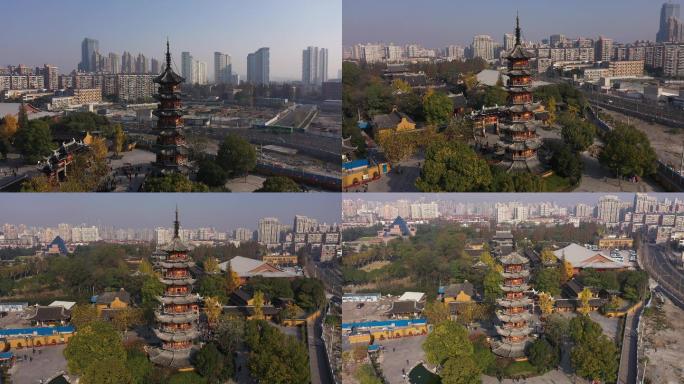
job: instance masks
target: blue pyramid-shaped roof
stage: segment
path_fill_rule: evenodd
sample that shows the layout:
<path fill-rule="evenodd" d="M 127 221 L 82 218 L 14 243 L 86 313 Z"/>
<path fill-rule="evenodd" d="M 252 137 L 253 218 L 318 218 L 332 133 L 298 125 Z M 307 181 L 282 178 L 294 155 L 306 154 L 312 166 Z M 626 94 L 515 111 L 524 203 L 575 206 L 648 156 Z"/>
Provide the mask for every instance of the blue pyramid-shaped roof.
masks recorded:
<path fill-rule="evenodd" d="M 51 246 L 55 245 L 58 247 L 60 254 L 66 255 L 68 252 L 68 250 L 64 241 L 60 236 L 58 236 L 50 243 L 49 247 L 53 247 Z"/>
<path fill-rule="evenodd" d="M 402 235 L 406 236 L 410 235 L 410 230 L 407 223 L 401 216 L 397 216 L 394 221 L 393 220 L 392 226 L 397 226 L 401 229 Z"/>

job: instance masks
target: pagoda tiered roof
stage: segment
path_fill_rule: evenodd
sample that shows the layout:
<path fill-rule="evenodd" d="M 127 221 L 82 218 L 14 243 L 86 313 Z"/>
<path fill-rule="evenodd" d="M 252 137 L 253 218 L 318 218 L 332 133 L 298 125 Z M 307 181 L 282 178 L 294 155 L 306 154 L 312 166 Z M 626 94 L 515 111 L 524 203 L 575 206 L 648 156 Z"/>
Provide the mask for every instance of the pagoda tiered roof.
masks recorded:
<path fill-rule="evenodd" d="M 194 339 L 198 337 L 199 335 L 197 330 L 193 328 L 186 330 L 171 330 L 167 331 L 162 329 L 154 329 L 154 333 L 160 340 L 168 342 L 176 342 L 189 341 Z"/>
<path fill-rule="evenodd" d="M 503 142 L 499 142 L 500 146 L 516 151 L 523 151 L 529 149 L 533 150 L 538 149 L 541 145 L 540 140 L 532 139 L 528 139 L 523 141 L 517 141 L 510 143 Z"/>
<path fill-rule="evenodd" d="M 171 242 L 166 245 L 162 248 L 164 252 L 173 253 L 177 252 L 180 253 L 185 252 L 189 252 L 189 248 L 178 236 L 174 236 L 174 237 Z"/>
<path fill-rule="evenodd" d="M 152 111 L 152 114 L 158 117 L 181 117 L 185 114 L 183 109 L 177 108 L 179 109 L 156 109 Z"/>
<path fill-rule="evenodd" d="M 153 79 L 154 83 L 165 85 L 177 85 L 185 81 L 184 78 L 173 71 L 171 64 L 171 59 L 168 39 L 167 41 L 166 66 L 163 72 L 158 76 Z"/>
<path fill-rule="evenodd" d="M 527 345 L 529 341 L 525 340 L 519 343 L 507 343 L 500 341 L 494 341 L 492 344 L 492 352 L 501 357 L 512 358 L 519 358 L 525 356 L 525 350 Z"/>
<path fill-rule="evenodd" d="M 505 265 L 518 265 L 527 264 L 529 263 L 529 259 L 521 255 L 517 252 L 512 252 L 507 255 L 499 257 L 499 262 Z"/>
<path fill-rule="evenodd" d="M 529 285 L 524 283 L 523 284 L 515 285 L 511 285 L 501 284 L 500 287 L 504 292 L 514 292 L 512 293 L 523 292 L 529 290 Z"/>
<path fill-rule="evenodd" d="M 164 313 L 160 311 L 155 311 L 155 318 L 161 323 L 174 323 L 178 324 L 183 323 L 188 323 L 197 320 L 200 315 L 195 312 L 190 311 L 183 313 L 174 313 L 176 314 L 168 313 Z"/>
<path fill-rule="evenodd" d="M 529 277 L 530 273 L 530 271 L 526 269 L 521 271 L 513 272 L 509 272 L 503 271 L 502 275 L 505 279 L 509 279 L 518 278 Z"/>
<path fill-rule="evenodd" d="M 529 326 L 517 327 L 513 327 L 507 328 L 497 325 L 495 327 L 496 331 L 500 336 L 509 337 L 520 337 L 529 335 L 533 331 Z"/>
<path fill-rule="evenodd" d="M 518 42 L 512 51 L 508 54 L 507 59 L 519 60 L 522 59 L 530 59 L 534 56 L 524 48 Z"/>
<path fill-rule="evenodd" d="M 191 347 L 193 348 L 177 350 L 168 350 L 154 347 L 146 349 L 152 362 L 158 365 L 167 366 L 173 368 L 185 368 L 191 366 L 190 360 L 192 356 L 196 351 L 196 347 Z"/>
<path fill-rule="evenodd" d="M 514 313 L 508 314 L 501 310 L 497 310 L 496 313 L 497 318 L 502 322 L 514 322 L 529 321 L 531 317 L 530 313 L 526 311 L 518 313 Z"/>
<path fill-rule="evenodd" d="M 198 302 L 200 300 L 199 295 L 195 294 L 190 294 L 183 296 L 156 296 L 157 300 L 164 304 L 189 304 Z"/>
<path fill-rule="evenodd" d="M 506 308 L 515 307 L 522 307 L 527 306 L 532 304 L 532 300 L 530 298 L 526 297 L 521 297 L 523 298 L 515 299 L 502 298 L 496 300 L 498 305 Z"/>
<path fill-rule="evenodd" d="M 191 277 L 177 278 L 161 277 L 160 276 L 159 281 L 166 285 L 182 286 L 194 284 L 196 280 L 197 279 L 195 279 Z"/>
<path fill-rule="evenodd" d="M 536 132 L 536 125 L 532 124 L 528 124 L 527 122 L 513 122 L 511 123 L 507 123 L 499 124 L 499 129 L 503 131 L 518 132 Z"/>
<path fill-rule="evenodd" d="M 174 268 L 190 268 L 195 266 L 195 262 L 187 260 L 166 260 L 155 263 L 159 266 L 159 267 L 167 269 Z"/>

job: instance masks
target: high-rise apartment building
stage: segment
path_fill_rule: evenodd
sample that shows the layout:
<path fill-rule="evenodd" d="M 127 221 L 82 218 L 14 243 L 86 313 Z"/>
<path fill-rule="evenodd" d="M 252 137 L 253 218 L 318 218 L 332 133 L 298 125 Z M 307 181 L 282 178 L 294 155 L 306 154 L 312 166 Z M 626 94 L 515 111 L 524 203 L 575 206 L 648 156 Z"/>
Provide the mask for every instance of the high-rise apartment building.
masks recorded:
<path fill-rule="evenodd" d="M 247 228 L 238 228 L 234 230 L 233 237 L 236 241 L 243 242 L 249 241 L 253 240 L 253 231 Z"/>
<path fill-rule="evenodd" d="M 619 222 L 620 216 L 620 209 L 621 203 L 618 197 L 613 195 L 605 195 L 600 198 L 598 202 L 597 211 L 597 217 L 600 222 L 607 224 L 614 224 Z"/>
<path fill-rule="evenodd" d="M 118 54 L 114 53 L 109 53 L 108 57 L 109 59 L 110 69 L 110 73 L 115 74 L 121 73 L 121 58 Z"/>
<path fill-rule="evenodd" d="M 262 47 L 255 52 L 248 55 L 247 60 L 247 82 L 257 85 L 268 85 L 270 81 L 270 51 L 268 47 Z"/>
<path fill-rule="evenodd" d="M 302 83 L 306 85 L 320 85 L 327 80 L 328 64 L 328 50 L 325 48 L 321 48 L 310 46 L 307 49 L 303 50 L 302 59 Z"/>
<path fill-rule="evenodd" d="M 202 85 L 207 84 L 207 66 L 206 62 L 199 61 L 198 59 L 193 62 L 193 67 L 192 84 L 198 84 Z"/>
<path fill-rule="evenodd" d="M 481 58 L 485 60 L 494 60 L 494 42 L 491 36 L 487 35 L 477 35 L 473 37 L 472 50 L 472 54 L 473 58 Z"/>
<path fill-rule="evenodd" d="M 232 69 L 231 59 L 230 55 L 219 52 L 214 52 L 214 79 L 215 83 L 220 84 L 224 84 L 231 83 Z"/>
<path fill-rule="evenodd" d="M 510 33 L 506 33 L 505 35 L 504 33 L 504 49 L 506 52 L 510 51 L 514 48 L 515 44 L 515 35 Z"/>
<path fill-rule="evenodd" d="M 600 36 L 596 43 L 595 52 L 595 61 L 610 61 L 612 57 L 613 49 L 613 39 L 607 38 Z"/>
<path fill-rule="evenodd" d="M 307 233 L 316 231 L 318 227 L 318 223 L 316 219 L 311 218 L 304 216 L 296 215 L 294 219 L 294 223 L 293 228 L 295 233 Z"/>
<path fill-rule="evenodd" d="M 277 218 L 261 218 L 258 223 L 258 242 L 264 244 L 277 244 L 280 239 L 280 234 L 282 226 Z"/>
<path fill-rule="evenodd" d="M 44 80 L 43 83 L 45 88 L 49 90 L 55 90 L 59 89 L 58 78 L 59 74 L 56 66 L 45 64 L 42 71 Z"/>
<path fill-rule="evenodd" d="M 128 52 L 125 51 L 122 55 L 122 62 L 121 73 L 128 74 L 132 74 L 134 71 L 134 64 L 132 55 Z"/>
<path fill-rule="evenodd" d="M 135 61 L 135 73 L 140 74 L 144 74 L 148 72 L 148 61 L 146 57 L 143 54 L 139 53 Z"/>

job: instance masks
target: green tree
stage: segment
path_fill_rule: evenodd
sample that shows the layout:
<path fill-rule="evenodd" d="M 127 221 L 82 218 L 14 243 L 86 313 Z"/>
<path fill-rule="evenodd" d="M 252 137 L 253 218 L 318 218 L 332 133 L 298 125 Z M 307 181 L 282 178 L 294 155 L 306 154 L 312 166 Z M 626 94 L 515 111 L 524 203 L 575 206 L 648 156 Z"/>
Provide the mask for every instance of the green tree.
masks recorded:
<path fill-rule="evenodd" d="M 261 188 L 258 189 L 254 192 L 301 192 L 301 189 L 297 183 L 291 179 L 287 177 L 279 176 L 273 176 L 267 178 L 264 182 Z"/>
<path fill-rule="evenodd" d="M 468 145 L 458 142 L 450 143 L 439 141 L 434 143 L 427 148 L 424 164 L 420 176 L 416 182 L 416 187 L 423 192 L 471 192 L 487 190 L 492 181 L 491 171 L 485 160 L 480 158 Z"/>
<path fill-rule="evenodd" d="M 201 296 L 208 297 L 215 297 L 219 299 L 223 303 L 227 302 L 228 295 L 227 294 L 227 281 L 226 277 L 222 275 L 210 274 L 206 274 L 199 279 L 197 291 Z"/>
<path fill-rule="evenodd" d="M 196 372 L 179 372 L 174 374 L 168 378 L 168 384 L 207 384 L 207 381 Z"/>
<path fill-rule="evenodd" d="M 208 192 L 208 187 L 203 184 L 190 181 L 185 175 L 178 173 L 171 173 L 166 175 L 158 177 L 153 177 L 146 180 L 145 183 L 144 188 L 146 192 Z"/>
<path fill-rule="evenodd" d="M 435 126 L 441 126 L 447 124 L 453 113 L 453 103 L 446 94 L 429 90 L 423 98 L 423 108 L 427 124 Z"/>
<path fill-rule="evenodd" d="M 452 321 L 445 321 L 435 326 L 433 332 L 428 335 L 423 345 L 423 349 L 426 355 L 426 359 L 429 363 L 437 365 L 442 365 L 449 359 L 459 359 L 465 357 L 471 357 L 473 353 L 473 346 L 468 337 L 468 332 L 466 328 Z"/>
<path fill-rule="evenodd" d="M 554 146 L 552 145 L 548 147 L 554 152 L 550 162 L 551 167 L 556 174 L 562 177 L 568 178 L 571 183 L 574 184 L 580 181 L 582 175 L 583 165 L 579 153 L 573 152 L 571 147 L 567 144 L 560 143 Z"/>
<path fill-rule="evenodd" d="M 500 297 L 503 292 L 500 285 L 503 283 L 503 278 L 499 272 L 499 268 L 489 269 L 486 273 L 484 277 L 483 283 L 484 287 L 484 295 L 485 301 L 489 303 L 493 303 L 496 299 Z"/>
<path fill-rule="evenodd" d="M 365 92 L 366 100 L 366 107 L 367 113 L 371 116 L 388 112 L 392 106 L 392 91 L 390 87 L 378 80 L 373 80 L 367 87 Z"/>
<path fill-rule="evenodd" d="M 618 362 L 618 350 L 615 344 L 605 335 L 600 335 L 599 337 L 587 339 L 575 344 L 571 351 L 571 362 L 577 374 L 588 379 L 595 380 L 600 380 L 604 382 L 615 382 L 617 378 Z"/>
<path fill-rule="evenodd" d="M 206 379 L 208 384 L 222 383 L 232 375 L 232 368 L 228 369 L 225 364 L 226 360 L 225 356 L 220 352 L 215 343 L 210 342 L 200 349 L 194 357 L 194 365 L 200 375 Z"/>
<path fill-rule="evenodd" d="M 113 364 L 124 364 L 126 357 L 126 353 L 119 335 L 111 324 L 100 321 L 96 321 L 81 328 L 70 340 L 64 351 L 64 354 L 67 360 L 69 371 L 78 374 L 87 374 L 91 366 L 103 360 L 107 360 Z"/>
<path fill-rule="evenodd" d="M 529 360 L 532 365 L 536 367 L 539 372 L 545 372 L 557 366 L 560 359 L 560 355 L 558 349 L 553 347 L 546 339 L 542 337 L 535 340 L 530 346 L 528 352 Z"/>
<path fill-rule="evenodd" d="M 449 358 L 444 365 L 440 373 L 442 384 L 476 384 L 480 383 L 481 370 L 476 361 L 470 356 L 467 355 L 456 358 Z"/>
<path fill-rule="evenodd" d="M 494 86 L 496 87 L 487 87 L 484 93 L 483 98 L 483 105 L 487 107 L 492 107 L 496 105 L 501 106 L 506 105 L 508 98 L 508 94 L 506 90 L 500 87 Z"/>
<path fill-rule="evenodd" d="M 546 109 L 548 113 L 548 118 L 546 122 L 549 126 L 553 126 L 555 124 L 557 117 L 556 115 L 557 111 L 557 104 L 556 99 L 552 96 L 548 99 Z"/>
<path fill-rule="evenodd" d="M 84 369 L 81 377 L 78 383 L 89 384 L 131 384 L 135 382 L 131 374 L 128 370 L 123 359 L 113 356 L 102 356 L 102 358 L 95 360 Z"/>
<path fill-rule="evenodd" d="M 294 298 L 297 305 L 309 313 L 321 308 L 325 305 L 326 301 L 325 290 L 324 286 L 321 280 L 310 278 L 302 278 L 292 281 L 292 289 L 294 292 Z"/>
<path fill-rule="evenodd" d="M 308 358 L 305 344 L 300 342 L 292 336 L 283 334 L 276 328 L 263 321 L 249 321 L 246 326 L 245 341 L 250 352 L 249 366 L 252 376 L 260 382 L 278 384 L 305 384 L 309 383 L 310 372 Z"/>
<path fill-rule="evenodd" d="M 396 91 L 403 93 L 407 93 L 411 92 L 411 86 L 405 81 L 401 79 L 396 79 L 391 82 L 392 88 Z"/>
<path fill-rule="evenodd" d="M 46 121 L 40 120 L 34 120 L 26 123 L 23 127 L 20 120 L 19 128 L 15 136 L 14 144 L 24 158 L 27 163 L 35 163 L 49 155 L 54 147 L 49 125 Z"/>
<path fill-rule="evenodd" d="M 587 121 L 583 120 L 577 116 L 567 112 L 560 116 L 559 122 L 562 127 L 561 134 L 565 142 L 569 144 L 574 151 L 583 151 L 593 144 L 593 141 L 596 134 L 596 129 L 594 125 Z"/>
<path fill-rule="evenodd" d="M 560 286 L 561 282 L 561 276 L 559 268 L 543 268 L 537 272 L 534 276 L 535 288 L 536 290 L 545 292 L 553 296 L 557 296 L 560 294 L 561 290 Z"/>
<path fill-rule="evenodd" d="M 126 370 L 130 373 L 132 379 L 130 383 L 137 384 L 145 384 L 151 382 L 154 371 L 154 366 L 145 353 L 139 348 L 132 348 L 127 350 Z"/>
<path fill-rule="evenodd" d="M 19 109 L 18 114 L 18 128 L 20 129 L 24 129 L 29 127 L 29 121 L 27 112 L 25 104 L 22 102 Z"/>
<path fill-rule="evenodd" d="M 227 175 L 226 171 L 220 166 L 213 161 L 206 159 L 199 162 L 199 169 L 197 175 L 197 181 L 198 181 L 210 187 L 222 187 L 226 184 Z"/>
<path fill-rule="evenodd" d="M 647 176 L 652 174 L 656 171 L 655 163 L 657 159 L 656 153 L 651 146 L 648 137 L 642 132 L 631 126 L 619 125 L 605 135 L 605 146 L 599 157 L 600 163 L 608 168 L 619 176 Z"/>
<path fill-rule="evenodd" d="M 75 326 L 77 330 L 99 320 L 99 317 L 97 313 L 97 310 L 94 306 L 82 304 L 78 304 L 72 309 L 71 316 L 71 324 Z"/>
<path fill-rule="evenodd" d="M 217 154 L 216 162 L 226 171 L 229 177 L 236 177 L 246 175 L 254 169 L 256 165 L 256 152 L 253 146 L 246 140 L 236 134 L 229 134 L 220 145 Z"/>

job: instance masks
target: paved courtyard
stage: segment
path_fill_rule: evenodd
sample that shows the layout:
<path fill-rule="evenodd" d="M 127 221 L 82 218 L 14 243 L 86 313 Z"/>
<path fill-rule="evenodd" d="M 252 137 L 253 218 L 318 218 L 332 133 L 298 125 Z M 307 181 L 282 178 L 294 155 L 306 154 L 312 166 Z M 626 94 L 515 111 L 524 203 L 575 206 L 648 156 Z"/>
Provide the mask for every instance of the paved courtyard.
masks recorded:
<path fill-rule="evenodd" d="M 559 370 L 553 370 L 541 376 L 524 379 L 524 383 L 529 384 L 589 384 L 587 380 L 566 374 Z M 523 383 L 523 381 L 510 379 L 499 380 L 493 377 L 482 375 L 482 384 L 518 384 Z"/>
<path fill-rule="evenodd" d="M 66 345 L 58 345 L 39 348 L 37 347 L 34 354 L 31 349 L 13 350 L 17 358 L 17 362 L 10 371 L 12 382 L 16 384 L 38 384 L 55 375 L 58 373 L 67 371 L 67 362 L 63 355 Z"/>
<path fill-rule="evenodd" d="M 232 192 L 252 192 L 262 187 L 263 183 L 266 179 L 265 177 L 251 174 L 246 177 L 242 177 L 231 179 L 227 181 L 226 186 Z"/>
<path fill-rule="evenodd" d="M 402 377 L 402 373 L 408 374 L 414 366 L 424 361 L 426 355 L 421 347 L 428 335 L 422 335 L 420 336 L 414 336 L 398 339 L 379 341 L 376 343 L 386 348 L 381 353 L 378 361 L 383 370 L 383 374 L 390 384 L 400 384 L 408 382 Z"/>
<path fill-rule="evenodd" d="M 391 170 L 388 174 L 384 175 L 378 180 L 369 183 L 367 192 L 419 192 L 415 185 L 415 181 L 420 175 L 421 167 L 424 161 L 423 155 L 417 155 L 400 163 Z M 364 192 L 363 186 L 355 189 L 349 189 L 349 192 Z"/>

